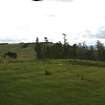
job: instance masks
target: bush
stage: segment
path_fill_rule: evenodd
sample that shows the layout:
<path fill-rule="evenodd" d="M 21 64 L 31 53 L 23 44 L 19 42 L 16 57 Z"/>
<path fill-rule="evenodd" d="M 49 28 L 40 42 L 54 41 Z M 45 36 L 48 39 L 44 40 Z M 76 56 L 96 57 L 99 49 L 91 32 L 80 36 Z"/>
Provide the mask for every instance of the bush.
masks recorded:
<path fill-rule="evenodd" d="M 29 45 L 29 43 L 23 43 L 22 46 L 22 48 L 27 48 Z"/>
<path fill-rule="evenodd" d="M 51 75 L 53 73 L 49 72 L 51 71 L 45 70 L 44 74 L 45 72 L 45 75 Z"/>

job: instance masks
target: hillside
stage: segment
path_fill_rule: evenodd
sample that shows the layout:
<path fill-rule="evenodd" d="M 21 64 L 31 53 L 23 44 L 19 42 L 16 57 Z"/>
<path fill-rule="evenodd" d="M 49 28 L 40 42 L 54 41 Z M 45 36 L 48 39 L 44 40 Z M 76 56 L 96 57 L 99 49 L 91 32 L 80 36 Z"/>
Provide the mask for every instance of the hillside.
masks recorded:
<path fill-rule="evenodd" d="M 26 48 L 26 45 L 24 48 L 23 44 L 7 44 L 5 45 L 0 45 L 0 55 L 2 56 L 5 52 L 9 51 L 16 52 L 18 55 L 18 59 L 13 62 L 0 63 L 0 105 L 104 105 L 105 103 L 105 64 L 104 62 L 100 62 L 83 60 L 63 59 L 41 60 L 35 60 L 34 44 L 29 44 Z"/>
<path fill-rule="evenodd" d="M 5 53 L 9 51 L 12 52 L 16 52 L 18 56 L 17 60 L 24 60 L 35 59 L 35 54 L 34 47 L 34 43 L 20 43 L 16 44 L 0 44 L 0 52 L 1 58 L 4 54 Z"/>

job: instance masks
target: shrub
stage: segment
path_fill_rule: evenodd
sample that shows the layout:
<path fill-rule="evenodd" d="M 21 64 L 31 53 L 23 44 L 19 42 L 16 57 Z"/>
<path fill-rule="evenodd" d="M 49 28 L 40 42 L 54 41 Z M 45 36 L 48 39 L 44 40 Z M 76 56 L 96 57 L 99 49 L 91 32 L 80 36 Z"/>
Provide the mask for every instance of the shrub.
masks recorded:
<path fill-rule="evenodd" d="M 44 74 L 45 72 L 45 75 L 51 75 L 53 73 L 49 72 L 51 71 L 45 70 Z"/>

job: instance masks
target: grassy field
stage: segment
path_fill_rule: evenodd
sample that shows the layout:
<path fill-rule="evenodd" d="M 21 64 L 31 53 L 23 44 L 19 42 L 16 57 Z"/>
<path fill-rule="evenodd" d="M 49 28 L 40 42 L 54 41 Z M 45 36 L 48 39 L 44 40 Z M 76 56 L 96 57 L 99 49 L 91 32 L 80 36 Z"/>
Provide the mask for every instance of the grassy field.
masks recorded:
<path fill-rule="evenodd" d="M 19 56 L 17 60 L 13 62 L 0 63 L 0 105 L 105 105 L 105 63 L 103 62 L 88 61 L 74 60 L 51 60 L 39 61 L 35 60 L 33 46 L 30 46 L 26 48 L 21 48 L 21 46 L 19 45 L 5 45 L 0 46 L 1 55 L 9 49 L 9 51 L 13 51 L 17 52 Z"/>

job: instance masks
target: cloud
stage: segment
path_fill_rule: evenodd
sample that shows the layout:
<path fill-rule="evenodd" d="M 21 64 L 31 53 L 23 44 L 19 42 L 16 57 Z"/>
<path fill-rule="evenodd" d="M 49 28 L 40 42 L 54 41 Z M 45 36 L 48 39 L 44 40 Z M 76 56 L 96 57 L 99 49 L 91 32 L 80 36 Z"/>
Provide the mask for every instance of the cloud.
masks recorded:
<path fill-rule="evenodd" d="M 98 30 L 98 31 L 95 36 L 96 38 L 105 39 L 105 27 L 100 27 Z"/>
<path fill-rule="evenodd" d="M 20 42 L 22 40 L 18 40 L 10 38 L 6 38 L 4 39 L 0 39 L 0 43 L 13 43 Z"/>
<path fill-rule="evenodd" d="M 54 14 L 47 14 L 49 15 L 47 16 L 53 18 L 57 16 Z"/>
<path fill-rule="evenodd" d="M 26 38 L 22 38 L 10 37 L 3 37 L 1 38 L 0 39 L 0 43 L 13 43 L 26 42 L 31 42 Z"/>
<path fill-rule="evenodd" d="M 103 39 L 105 39 L 105 27 L 103 26 L 101 27 L 99 27 L 95 32 L 89 31 L 91 30 L 87 30 L 85 31 L 80 33 L 79 35 L 80 35 L 85 38 L 88 37 L 86 38 L 93 39 L 100 39 L 98 40 Z"/>

